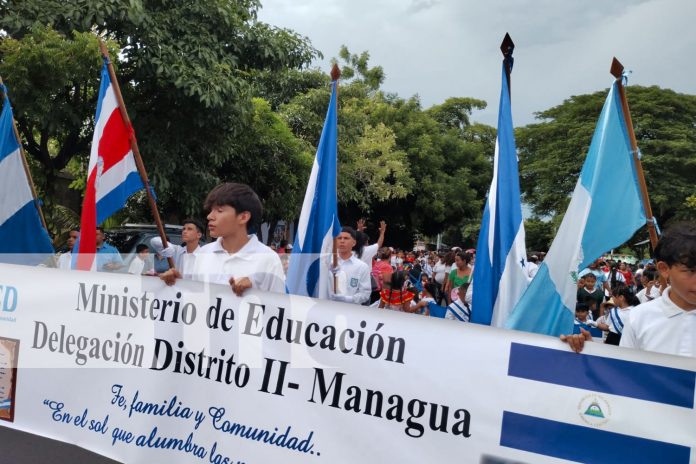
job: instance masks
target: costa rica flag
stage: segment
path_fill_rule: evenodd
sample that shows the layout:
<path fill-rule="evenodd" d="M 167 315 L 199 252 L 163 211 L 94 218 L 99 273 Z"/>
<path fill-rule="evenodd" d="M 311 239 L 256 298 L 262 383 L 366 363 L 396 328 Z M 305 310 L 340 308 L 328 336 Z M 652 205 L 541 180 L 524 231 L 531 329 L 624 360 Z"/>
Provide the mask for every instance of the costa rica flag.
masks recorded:
<path fill-rule="evenodd" d="M 127 200 L 131 195 L 144 187 L 137 168 L 131 145 L 132 127 L 126 124 L 121 114 L 113 83 L 110 78 L 106 59 L 101 72 L 101 82 L 96 113 L 94 134 L 91 148 L 86 189 L 83 202 L 81 221 L 81 234 L 78 244 L 77 269 L 88 270 L 92 269 L 95 263 L 96 243 L 96 227 L 124 206 Z"/>

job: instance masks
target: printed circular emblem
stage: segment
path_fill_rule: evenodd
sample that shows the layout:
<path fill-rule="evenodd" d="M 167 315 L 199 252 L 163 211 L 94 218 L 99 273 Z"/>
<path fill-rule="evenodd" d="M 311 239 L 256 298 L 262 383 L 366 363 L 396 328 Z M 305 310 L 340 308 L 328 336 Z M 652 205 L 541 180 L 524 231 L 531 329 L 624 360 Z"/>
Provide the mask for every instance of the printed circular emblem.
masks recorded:
<path fill-rule="evenodd" d="M 601 427 L 609 421 L 611 414 L 611 408 L 609 403 L 605 399 L 600 396 L 595 394 L 591 394 L 582 398 L 578 405 L 578 414 L 582 421 L 594 427 Z"/>

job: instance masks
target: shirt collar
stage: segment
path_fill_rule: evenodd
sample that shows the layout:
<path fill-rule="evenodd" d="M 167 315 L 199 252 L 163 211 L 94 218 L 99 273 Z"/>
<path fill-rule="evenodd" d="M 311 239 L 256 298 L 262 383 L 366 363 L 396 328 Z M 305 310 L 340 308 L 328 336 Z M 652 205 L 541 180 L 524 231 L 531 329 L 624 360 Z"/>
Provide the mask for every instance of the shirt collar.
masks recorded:
<path fill-rule="evenodd" d="M 667 287 L 664 291 L 662 295 L 662 310 L 665 316 L 669 318 L 688 313 L 679 307 L 673 302 L 669 296 L 669 292 L 671 291 L 671 287 Z"/>
<path fill-rule="evenodd" d="M 339 256 L 341 255 L 338 255 L 338 260 L 341 262 L 351 262 L 355 259 L 357 259 L 355 253 L 352 253 L 350 257 L 348 259 L 344 259 Z"/>
<path fill-rule="evenodd" d="M 258 242 L 257 236 L 252 234 L 248 236 L 249 240 L 238 252 L 234 253 L 230 253 L 225 250 L 221 245 L 222 239 L 220 236 L 213 244 L 213 253 L 222 253 L 226 254 L 230 258 L 236 258 L 241 259 L 248 260 L 252 258 L 252 250 Z"/>

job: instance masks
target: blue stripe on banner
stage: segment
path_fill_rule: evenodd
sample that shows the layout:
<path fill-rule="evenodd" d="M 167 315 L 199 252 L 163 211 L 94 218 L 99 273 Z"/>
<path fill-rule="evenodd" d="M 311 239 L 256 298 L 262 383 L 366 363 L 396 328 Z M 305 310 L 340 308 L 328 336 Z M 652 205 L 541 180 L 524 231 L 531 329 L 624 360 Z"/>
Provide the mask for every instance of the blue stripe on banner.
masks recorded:
<path fill-rule="evenodd" d="M 97 224 L 101 224 L 112 215 L 125 206 L 126 202 L 130 196 L 144 187 L 141 179 L 137 171 L 131 171 L 124 181 L 97 202 Z"/>
<path fill-rule="evenodd" d="M 587 463 L 607 463 L 630 462 L 634 464 L 652 464 L 660 462 L 675 464 L 688 464 L 690 460 L 690 447 L 647 439 L 586 427 L 504 411 L 501 433 L 500 445 L 507 447 L 566 460 Z"/>
<path fill-rule="evenodd" d="M 694 395 L 696 387 L 696 372 L 679 369 L 588 355 L 580 355 L 573 352 L 544 348 L 516 343 L 511 344 L 508 375 L 531 380 L 617 395 L 675 406 L 690 408 L 694 408 Z"/>

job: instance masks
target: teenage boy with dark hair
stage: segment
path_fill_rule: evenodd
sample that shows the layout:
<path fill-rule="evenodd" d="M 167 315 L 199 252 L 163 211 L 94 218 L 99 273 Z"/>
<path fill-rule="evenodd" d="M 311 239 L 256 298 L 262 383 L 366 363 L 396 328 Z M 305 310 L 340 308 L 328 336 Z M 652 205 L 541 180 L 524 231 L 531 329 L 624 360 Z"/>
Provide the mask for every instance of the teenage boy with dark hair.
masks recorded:
<path fill-rule="evenodd" d="M 263 212 L 262 204 L 255 192 L 248 185 L 236 183 L 224 183 L 212 189 L 205 201 L 204 209 L 209 212 L 207 218 L 210 235 L 217 240 L 202 247 L 196 255 L 193 276 L 194 280 L 223 284 L 228 282 L 234 292 L 240 297 L 248 288 L 281 293 L 285 293 L 285 276 L 280 258 L 273 250 L 261 243 L 253 232 L 260 222 Z"/>
<path fill-rule="evenodd" d="M 596 287 L 596 275 L 590 272 L 584 275 L 584 283 L 583 287 L 579 288 L 577 292 L 577 303 L 586 303 L 590 308 L 593 320 L 597 320 L 601 315 L 600 308 L 605 296 L 603 290 Z"/>
<path fill-rule="evenodd" d="M 162 241 L 160 237 L 155 237 L 151 239 L 150 244 L 153 248 L 155 252 L 165 258 L 173 258 L 176 269 L 180 275 L 187 279 L 191 279 L 194 263 L 194 256 L 200 249 L 200 241 L 204 234 L 204 225 L 199 221 L 192 218 L 187 218 L 182 223 L 182 244 L 178 246 L 168 242 L 166 249 L 162 245 Z M 171 278 L 171 273 L 166 276 Z"/>
<path fill-rule="evenodd" d="M 370 268 L 355 255 L 353 251 L 357 243 L 356 237 L 357 233 L 352 227 L 344 226 L 336 239 L 336 245 L 338 258 L 337 262 L 337 266 L 333 269 L 333 263 L 329 263 L 334 275 L 329 280 L 329 298 L 335 301 L 347 302 L 357 304 L 364 304 L 369 301 L 372 288 L 370 277 Z M 334 279 L 338 287 L 334 289 Z"/>
<path fill-rule="evenodd" d="M 659 283 L 656 279 L 656 270 L 648 269 L 642 272 L 639 279 L 641 283 L 642 288 L 636 295 L 640 302 L 644 303 L 660 297 L 660 292 Z"/>
<path fill-rule="evenodd" d="M 671 284 L 665 289 L 661 297 L 640 305 L 635 308 L 625 323 L 621 339 L 620 346 L 676 355 L 696 357 L 696 223 L 682 223 L 670 227 L 662 236 L 655 249 L 655 257 L 658 272 Z M 582 350 L 585 341 L 591 339 L 587 332 L 577 335 L 561 336 L 562 340 L 567 342 L 574 351 L 578 352 Z"/>
<path fill-rule="evenodd" d="M 101 227 L 97 227 L 95 239 L 96 241 L 96 255 L 97 271 L 116 271 L 123 267 L 124 264 L 121 255 L 115 247 L 106 242 L 106 237 L 104 233 L 104 229 Z"/>
<path fill-rule="evenodd" d="M 141 243 L 136 246 L 136 253 L 131 262 L 129 266 L 128 273 L 138 275 L 142 275 L 145 268 L 147 258 L 150 252 L 149 248 L 145 243 Z"/>

